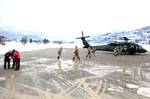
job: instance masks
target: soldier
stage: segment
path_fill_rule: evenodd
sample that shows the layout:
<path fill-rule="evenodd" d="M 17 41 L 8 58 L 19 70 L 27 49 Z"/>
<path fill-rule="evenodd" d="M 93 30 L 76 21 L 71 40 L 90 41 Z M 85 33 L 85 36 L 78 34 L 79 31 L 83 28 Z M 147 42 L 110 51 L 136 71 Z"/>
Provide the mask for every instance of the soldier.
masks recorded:
<path fill-rule="evenodd" d="M 88 52 L 86 56 L 87 59 L 87 57 L 91 58 L 91 47 L 88 47 Z"/>
<path fill-rule="evenodd" d="M 8 66 L 8 69 L 10 69 L 10 60 L 12 56 L 12 54 L 10 50 L 9 52 L 5 53 L 5 55 L 4 55 L 4 69 L 6 70 L 6 67 Z M 6 66 L 6 65 L 8 65 Z"/>
<path fill-rule="evenodd" d="M 58 49 L 58 54 L 57 59 L 61 58 L 62 48 L 61 46 L 59 50 Z"/>
<path fill-rule="evenodd" d="M 60 47 L 60 49 L 58 51 L 58 57 L 57 55 L 58 62 L 58 66 L 61 71 L 62 71 L 62 67 L 61 66 L 62 62 L 61 55 L 62 51 L 62 47 Z"/>
<path fill-rule="evenodd" d="M 74 61 L 74 70 L 78 70 L 79 66 L 80 57 L 79 56 L 79 48 L 78 50 L 77 45 L 74 50 L 73 63 Z"/>
<path fill-rule="evenodd" d="M 79 60 L 80 60 L 79 53 L 79 49 L 77 47 L 77 45 L 74 50 L 73 62 L 76 58 Z"/>
<path fill-rule="evenodd" d="M 92 47 L 92 52 L 94 57 L 95 56 L 96 48 L 94 47 Z"/>
<path fill-rule="evenodd" d="M 14 49 L 12 50 L 13 60 L 13 67 L 15 70 L 19 70 L 20 68 L 20 52 Z"/>

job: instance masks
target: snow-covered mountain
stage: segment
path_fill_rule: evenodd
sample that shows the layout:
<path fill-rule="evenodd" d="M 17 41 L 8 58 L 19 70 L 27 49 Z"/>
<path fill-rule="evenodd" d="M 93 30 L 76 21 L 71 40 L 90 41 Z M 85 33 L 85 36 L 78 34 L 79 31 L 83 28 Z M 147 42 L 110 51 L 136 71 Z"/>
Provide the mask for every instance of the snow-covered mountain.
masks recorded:
<path fill-rule="evenodd" d="M 47 36 L 43 34 L 38 32 L 24 31 L 16 31 L 12 29 L 8 28 L 2 28 L 1 26 L 0 31 L 0 36 L 3 36 L 10 40 L 20 39 L 25 36 L 29 39 L 34 39 L 39 40 L 47 37 Z"/>
<path fill-rule="evenodd" d="M 140 43 L 138 42 L 143 43 L 150 43 L 150 26 L 146 26 L 148 27 L 145 27 L 131 31 L 123 31 L 115 32 L 111 32 L 104 34 L 99 34 L 92 36 L 91 37 L 87 39 L 90 43 L 94 43 L 98 44 L 97 43 L 101 44 L 108 43 L 118 40 L 119 40 L 123 37 L 126 37 L 130 39 L 135 42 Z M 56 40 L 62 41 L 66 41 L 64 42 L 70 41 L 74 41 L 74 39 L 73 38 L 69 39 L 65 39 L 58 37 L 60 38 L 56 37 L 50 37 L 46 35 L 43 32 L 43 34 L 39 32 L 31 31 L 16 31 L 12 29 L 7 27 L 7 28 L 0 27 L 0 36 L 4 36 L 8 39 L 12 40 L 16 39 L 20 39 L 25 36 L 29 39 L 33 39 L 38 40 L 42 39 L 47 38 L 51 41 L 58 41 Z"/>
<path fill-rule="evenodd" d="M 65 37 L 61 38 L 63 37 L 53 36 L 49 36 L 43 33 L 34 31 L 18 31 L 8 27 L 0 27 L 0 36 L 3 36 L 10 40 L 15 40 L 20 39 L 24 37 L 26 37 L 28 39 L 38 40 L 42 40 L 46 38 L 47 39 L 51 41 L 60 41 L 65 42 L 74 41 L 75 37 L 74 39 L 72 38 L 65 38 L 67 37 L 63 38 Z"/>
<path fill-rule="evenodd" d="M 139 43 L 150 43 L 150 26 L 146 26 L 148 27 L 145 27 L 131 31 L 126 31 L 116 32 L 112 32 L 111 34 L 111 32 L 104 34 L 100 34 L 92 36 L 88 39 L 91 43 L 101 43 L 101 44 L 105 43 L 109 43 L 114 41 L 119 40 L 123 37 L 126 37 L 130 39 L 131 41 Z"/>

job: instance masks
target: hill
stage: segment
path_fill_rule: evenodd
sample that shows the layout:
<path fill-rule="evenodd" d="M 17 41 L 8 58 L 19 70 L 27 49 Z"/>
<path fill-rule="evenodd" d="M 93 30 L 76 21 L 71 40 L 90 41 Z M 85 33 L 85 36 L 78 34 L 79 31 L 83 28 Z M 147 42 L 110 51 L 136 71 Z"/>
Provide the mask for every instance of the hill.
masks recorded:
<path fill-rule="evenodd" d="M 131 31 L 127 31 L 111 32 L 104 34 L 100 34 L 92 36 L 89 38 L 87 39 L 91 42 L 94 43 L 101 43 L 101 44 L 105 43 L 109 43 L 114 41 L 119 40 L 123 37 L 127 37 L 128 38 L 132 41 L 138 43 L 145 43 L 149 44 L 150 42 L 150 26 L 146 26 L 148 27 L 145 27 Z"/>

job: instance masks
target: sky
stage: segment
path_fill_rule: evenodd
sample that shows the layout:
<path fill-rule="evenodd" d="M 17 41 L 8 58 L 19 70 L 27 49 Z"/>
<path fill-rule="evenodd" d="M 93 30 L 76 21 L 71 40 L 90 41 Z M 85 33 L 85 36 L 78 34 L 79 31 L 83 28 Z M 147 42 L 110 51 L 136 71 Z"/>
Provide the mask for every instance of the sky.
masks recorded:
<path fill-rule="evenodd" d="M 49 35 L 50 36 L 68 37 L 81 36 L 81 31 L 84 31 L 85 35 L 91 35 L 110 32 L 113 31 L 124 31 L 122 30 L 128 31 L 150 25 L 150 11 L 149 13 L 150 5 L 150 0 L 0 0 L 0 25 L 1 27 L 6 26 L 21 31 L 31 31 L 36 31 L 44 33 Z"/>

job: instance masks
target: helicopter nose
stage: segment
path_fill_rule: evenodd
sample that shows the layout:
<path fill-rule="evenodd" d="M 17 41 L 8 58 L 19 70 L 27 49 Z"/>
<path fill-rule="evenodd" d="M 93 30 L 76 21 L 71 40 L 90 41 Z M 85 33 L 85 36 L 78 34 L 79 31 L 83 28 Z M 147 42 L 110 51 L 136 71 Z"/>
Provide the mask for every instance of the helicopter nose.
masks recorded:
<path fill-rule="evenodd" d="M 145 53 L 146 52 L 148 51 L 144 49 Z"/>
<path fill-rule="evenodd" d="M 147 51 L 148 50 L 144 49 L 140 52 L 144 53 L 147 52 Z"/>

